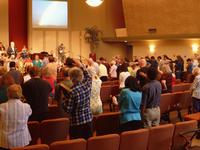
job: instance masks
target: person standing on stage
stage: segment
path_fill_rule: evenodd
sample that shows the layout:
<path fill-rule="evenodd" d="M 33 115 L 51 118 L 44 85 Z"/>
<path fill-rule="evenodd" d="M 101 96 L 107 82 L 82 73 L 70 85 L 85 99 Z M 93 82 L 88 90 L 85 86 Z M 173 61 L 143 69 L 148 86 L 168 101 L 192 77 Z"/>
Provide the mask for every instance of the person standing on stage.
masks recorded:
<path fill-rule="evenodd" d="M 7 50 L 7 53 L 10 59 L 11 56 L 15 56 L 16 58 L 17 54 L 17 50 L 18 51 L 16 47 L 15 48 L 15 43 L 12 41 L 10 44 L 10 45 Z"/>

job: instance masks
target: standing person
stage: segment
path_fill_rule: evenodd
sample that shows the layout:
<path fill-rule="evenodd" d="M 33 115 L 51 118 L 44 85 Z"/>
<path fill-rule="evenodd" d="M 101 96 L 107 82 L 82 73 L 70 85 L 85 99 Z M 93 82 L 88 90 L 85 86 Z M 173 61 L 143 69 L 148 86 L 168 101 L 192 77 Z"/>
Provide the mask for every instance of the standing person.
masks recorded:
<path fill-rule="evenodd" d="M 178 55 L 176 60 L 174 61 L 175 65 L 175 71 L 176 79 L 182 79 L 182 74 L 184 70 L 184 62 L 183 58 L 179 55 Z"/>
<path fill-rule="evenodd" d="M 2 42 L 0 42 L 0 51 L 3 52 L 5 51 L 5 48 Z"/>
<path fill-rule="evenodd" d="M 200 112 L 200 68 L 197 67 L 193 69 L 193 74 L 195 77 L 195 78 L 192 84 L 190 89 L 192 94 L 193 107 L 193 111 L 196 112 Z"/>
<path fill-rule="evenodd" d="M 41 121 L 47 118 L 48 112 L 48 98 L 50 93 L 52 89 L 50 85 L 47 81 L 41 79 L 40 76 L 40 70 L 38 67 L 34 66 L 32 68 L 31 66 L 29 73 L 31 77 L 31 79 L 26 82 L 22 85 L 23 93 L 24 96 L 26 100 L 30 105 L 33 112 L 29 120 L 34 121 Z"/>
<path fill-rule="evenodd" d="M 138 69 L 136 73 L 136 77 L 139 82 L 140 86 L 142 87 L 148 82 L 147 75 L 146 74 L 148 69 L 146 60 L 144 59 L 140 59 L 139 62 L 140 69 Z"/>
<path fill-rule="evenodd" d="M 40 60 L 38 55 L 35 55 L 35 58 L 32 62 L 34 67 L 35 66 L 41 68 L 42 67 L 42 63 L 41 60 Z"/>
<path fill-rule="evenodd" d="M 77 67 L 74 67 L 69 70 L 69 74 L 70 78 L 73 83 L 69 97 L 66 97 L 66 99 L 63 105 L 63 106 L 65 110 L 70 116 L 70 138 L 73 139 L 79 138 L 83 138 L 87 139 L 92 136 L 92 115 L 90 107 L 90 99 L 92 83 L 92 79 L 86 69 L 79 61 L 75 60 L 74 61 Z"/>
<path fill-rule="evenodd" d="M 70 92 L 71 92 L 71 88 L 73 85 L 72 81 L 70 80 L 69 73 L 69 68 L 65 67 L 62 70 L 62 75 L 63 79 L 60 83 L 56 85 L 55 91 L 55 95 L 54 99 L 56 100 L 58 104 L 59 110 L 60 111 L 63 116 L 64 114 L 64 110 L 62 108 L 62 104 L 65 98 L 68 97 Z"/>
<path fill-rule="evenodd" d="M 10 71 L 7 73 L 12 76 L 15 81 L 16 84 L 20 84 L 20 86 L 23 82 L 23 77 L 20 71 L 16 69 L 16 63 L 14 62 L 10 62 L 9 65 Z"/>
<path fill-rule="evenodd" d="M 185 61 L 187 61 L 187 67 L 186 65 L 187 73 L 188 74 L 192 74 L 192 71 L 194 67 L 193 64 L 192 60 L 189 58 Z"/>
<path fill-rule="evenodd" d="M 11 55 L 12 56 L 15 58 L 17 55 L 17 51 L 18 51 L 16 47 L 15 48 L 15 44 L 12 40 L 12 42 L 10 42 L 10 45 L 7 50 L 7 53 L 10 59 Z"/>
<path fill-rule="evenodd" d="M 47 82 L 51 85 L 52 91 L 50 95 L 52 99 L 53 98 L 55 94 L 55 88 L 57 76 L 57 65 L 54 61 L 54 57 L 53 56 L 49 56 L 49 62 L 42 70 L 42 79 L 47 81 Z"/>
<path fill-rule="evenodd" d="M 89 72 L 92 78 L 92 86 L 91 90 L 90 103 L 90 107 L 93 115 L 97 115 L 103 112 L 102 102 L 100 97 L 100 93 L 102 82 L 99 78 L 94 70 L 90 69 L 88 69 Z"/>
<path fill-rule="evenodd" d="M 142 88 L 142 95 L 141 110 L 143 115 L 144 127 L 150 127 L 159 125 L 160 121 L 160 109 L 159 104 L 160 106 L 160 100 L 162 88 L 160 82 L 156 80 L 158 73 L 158 71 L 154 68 L 150 67 L 147 72 L 147 76 L 150 81 Z"/>
<path fill-rule="evenodd" d="M 109 70 L 109 74 L 111 79 L 113 80 L 117 80 L 117 68 L 116 61 L 112 60 L 114 61 L 111 61 L 111 66 Z"/>
<path fill-rule="evenodd" d="M 121 115 L 120 116 L 120 128 L 121 132 L 125 131 L 134 130 L 142 128 L 142 124 L 140 112 L 140 107 L 142 95 L 139 88 L 139 84 L 137 83 L 137 79 L 131 76 L 129 76 L 125 81 L 125 88 L 123 89 L 122 90 L 119 97 L 119 103 Z"/>
<path fill-rule="evenodd" d="M 169 64 L 164 64 L 161 71 L 162 71 L 161 77 L 160 82 L 161 80 L 162 89 L 162 93 L 172 93 L 172 86 L 174 85 L 174 81 L 175 79 L 173 77 L 172 72 L 170 68 Z"/>
<path fill-rule="evenodd" d="M 108 74 L 106 66 L 103 64 L 103 59 L 102 61 L 103 57 L 100 61 L 99 68 L 99 76 L 102 82 L 109 80 L 108 79 Z"/>
<path fill-rule="evenodd" d="M 22 147 L 28 145 L 31 140 L 31 137 L 28 128 L 27 124 L 29 116 L 31 115 L 32 111 L 29 105 L 21 101 L 22 94 L 22 90 L 20 86 L 21 85 L 14 84 L 10 86 L 9 86 L 7 91 L 8 99 L 9 99 L 6 103 L 0 104 L 0 150 L 4 150 L 16 147 Z"/>
<path fill-rule="evenodd" d="M 7 88 L 11 85 L 15 83 L 15 82 L 12 76 L 8 74 L 4 74 L 0 79 L 0 104 L 6 102 L 8 100 L 7 93 Z"/>
<path fill-rule="evenodd" d="M 123 63 L 121 67 L 121 71 L 119 75 L 119 85 L 120 83 L 119 88 L 121 89 L 125 87 L 125 81 L 127 77 L 131 75 L 128 71 L 128 65 L 125 63 Z"/>
<path fill-rule="evenodd" d="M 151 67 L 155 67 L 153 68 L 158 69 L 158 63 L 155 57 L 153 56 L 151 56 L 150 61 Z"/>

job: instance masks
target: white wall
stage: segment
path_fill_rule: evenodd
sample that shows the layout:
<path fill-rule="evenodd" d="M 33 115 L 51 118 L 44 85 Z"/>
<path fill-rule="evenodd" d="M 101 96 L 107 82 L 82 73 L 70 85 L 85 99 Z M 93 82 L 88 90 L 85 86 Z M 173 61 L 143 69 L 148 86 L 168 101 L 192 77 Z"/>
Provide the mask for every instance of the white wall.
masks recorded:
<path fill-rule="evenodd" d="M 6 45 L 6 48 L 9 44 L 9 31 L 8 18 L 9 20 L 8 15 L 8 0 L 0 0 L 0 21 L 1 19 L 0 24 L 0 41 L 2 41 L 5 47 Z"/>
<path fill-rule="evenodd" d="M 133 57 L 136 56 L 156 56 L 156 57 L 161 55 L 161 56 L 165 54 L 174 59 L 176 55 L 180 55 L 185 59 L 194 57 L 194 53 L 192 50 L 192 45 L 195 44 L 200 45 L 200 39 L 189 39 L 187 40 L 156 40 L 158 41 L 153 40 L 133 42 Z M 155 45 L 155 51 L 154 53 L 150 53 L 149 49 L 149 45 L 152 45 L 150 44 Z M 196 52 L 199 53 L 199 51 Z"/>

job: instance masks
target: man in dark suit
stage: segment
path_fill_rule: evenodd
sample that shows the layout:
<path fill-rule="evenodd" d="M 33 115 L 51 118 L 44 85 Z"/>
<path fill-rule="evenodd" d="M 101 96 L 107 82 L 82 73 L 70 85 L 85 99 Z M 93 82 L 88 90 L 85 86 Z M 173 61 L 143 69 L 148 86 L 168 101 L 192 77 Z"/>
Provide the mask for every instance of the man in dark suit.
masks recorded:
<path fill-rule="evenodd" d="M 17 54 L 17 48 L 15 47 L 15 43 L 13 42 L 11 42 L 10 45 L 7 50 L 7 55 L 8 53 L 9 59 L 13 54 L 16 58 Z"/>

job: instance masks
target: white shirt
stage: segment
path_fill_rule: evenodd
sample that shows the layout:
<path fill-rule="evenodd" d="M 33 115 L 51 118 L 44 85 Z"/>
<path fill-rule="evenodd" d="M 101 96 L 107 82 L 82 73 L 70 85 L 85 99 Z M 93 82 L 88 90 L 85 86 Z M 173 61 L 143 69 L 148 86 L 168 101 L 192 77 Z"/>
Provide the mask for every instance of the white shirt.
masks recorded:
<path fill-rule="evenodd" d="M 119 75 L 119 80 L 120 86 L 118 87 L 123 88 L 125 87 L 125 81 L 128 76 L 130 76 L 130 74 L 127 70 L 127 72 L 121 72 Z"/>
<path fill-rule="evenodd" d="M 200 75 L 196 76 L 191 86 L 192 96 L 193 97 L 199 99 L 200 99 Z"/>
<path fill-rule="evenodd" d="M 101 64 L 99 66 L 99 77 L 106 76 L 108 76 L 107 69 L 105 65 Z"/>
<path fill-rule="evenodd" d="M 109 71 L 111 78 L 117 78 L 117 66 L 116 65 L 112 65 L 110 68 L 110 73 Z"/>
<path fill-rule="evenodd" d="M 23 77 L 24 81 L 24 83 L 31 79 L 31 76 L 28 74 Z"/>
<path fill-rule="evenodd" d="M 11 99 L 13 100 L 9 100 L 5 103 L 0 104 L 0 147 L 7 148 L 9 148 L 20 147 L 28 145 L 31 140 L 31 137 L 28 128 L 27 124 L 29 116 L 32 114 L 32 111 L 29 105 L 20 101 L 19 99 Z"/>
<path fill-rule="evenodd" d="M 92 82 L 92 86 L 90 100 L 90 107 L 93 114 L 95 115 L 99 114 L 103 112 L 102 106 L 102 102 L 100 96 L 100 91 L 102 83 L 102 82 L 97 76 L 96 80 L 94 76 L 93 78 Z"/>
<path fill-rule="evenodd" d="M 98 63 L 94 62 L 93 66 L 94 66 L 97 76 L 99 73 L 99 67 Z"/>

